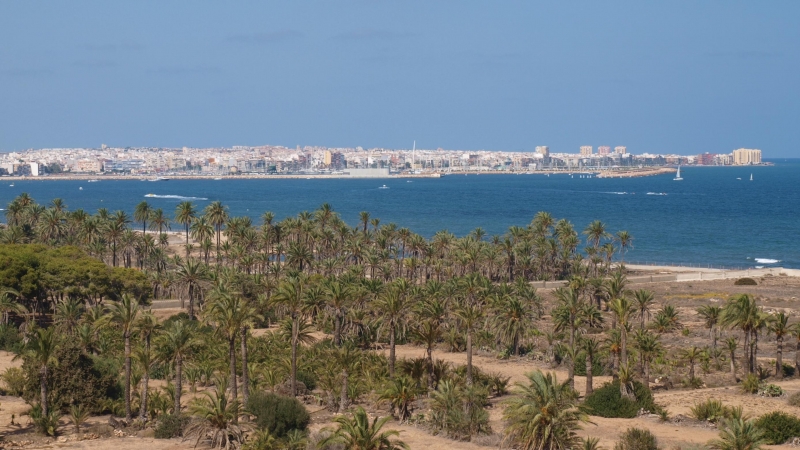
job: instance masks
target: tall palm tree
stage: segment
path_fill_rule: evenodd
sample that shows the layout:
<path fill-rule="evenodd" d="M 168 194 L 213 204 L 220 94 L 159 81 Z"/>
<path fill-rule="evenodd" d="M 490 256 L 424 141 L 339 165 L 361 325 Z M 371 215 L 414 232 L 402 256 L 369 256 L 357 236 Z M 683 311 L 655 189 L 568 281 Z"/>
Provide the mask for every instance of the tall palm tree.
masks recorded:
<path fill-rule="evenodd" d="M 324 284 L 324 289 L 327 301 L 328 308 L 331 310 L 334 321 L 334 343 L 337 347 L 342 345 L 342 330 L 346 313 L 346 309 L 352 299 L 354 292 L 350 284 L 336 279 L 328 279 Z"/>
<path fill-rule="evenodd" d="M 304 281 L 297 277 L 291 277 L 280 284 L 276 293 L 271 299 L 274 304 L 284 309 L 289 316 L 291 321 L 291 363 L 290 386 L 292 396 L 297 396 L 297 353 L 299 342 L 299 331 L 301 323 L 305 322 Z"/>
<path fill-rule="evenodd" d="M 624 256 L 628 249 L 633 248 L 633 243 L 634 237 L 627 231 L 622 231 L 616 232 L 616 239 L 619 244 L 619 251 L 622 263 L 624 264 Z"/>
<path fill-rule="evenodd" d="M 655 300 L 653 292 L 645 289 L 640 289 L 633 292 L 634 300 L 635 314 L 640 320 L 640 329 L 644 329 L 646 320 L 650 318 L 651 314 L 651 310 L 655 302 Z"/>
<path fill-rule="evenodd" d="M 777 342 L 776 371 L 776 377 L 781 379 L 784 377 L 783 368 L 783 342 L 785 337 L 791 332 L 791 328 L 788 324 L 788 316 L 783 312 L 779 312 L 771 316 L 771 320 L 768 326 L 769 332 L 775 335 Z"/>
<path fill-rule="evenodd" d="M 174 402 L 174 415 L 180 415 L 181 407 L 183 367 L 184 360 L 190 355 L 198 343 L 196 335 L 196 322 L 181 320 L 176 320 L 171 322 L 158 337 L 157 342 L 158 352 L 161 360 L 167 362 L 173 362 L 175 378 L 174 385 L 175 389 Z"/>
<path fill-rule="evenodd" d="M 125 406 L 126 420 L 130 421 L 132 419 L 131 402 L 131 343 L 130 338 L 139 313 L 139 306 L 137 301 L 130 294 L 124 293 L 120 301 L 113 303 L 110 307 L 110 313 L 111 321 L 118 325 L 123 337 L 124 341 L 125 373 Z"/>
<path fill-rule="evenodd" d="M 54 327 L 49 328 L 37 328 L 25 345 L 23 354 L 30 358 L 39 369 L 40 387 L 40 403 L 43 416 L 47 416 L 49 411 L 48 406 L 48 394 L 47 381 L 50 367 L 58 364 L 55 354 L 58 344 Z"/>
<path fill-rule="evenodd" d="M 408 449 L 407 445 L 403 442 L 394 438 L 398 436 L 399 432 L 394 430 L 382 431 L 383 426 L 392 418 L 387 416 L 382 418 L 377 417 L 370 422 L 366 412 L 362 407 L 358 407 L 351 418 L 344 416 L 339 416 L 334 419 L 338 426 L 337 430 L 328 430 L 332 433 L 318 444 L 321 448 L 338 444 L 347 449 L 358 450 L 391 450 Z"/>
<path fill-rule="evenodd" d="M 636 334 L 636 347 L 641 356 L 644 385 L 649 388 L 650 376 L 650 365 L 657 355 L 658 355 L 664 350 L 659 340 L 659 335 L 646 331 Z"/>
<path fill-rule="evenodd" d="M 189 227 L 190 225 L 196 217 L 196 211 L 192 202 L 188 201 L 183 201 L 177 205 L 175 213 L 175 222 L 183 225 L 185 229 L 186 239 L 186 244 L 189 245 Z M 187 257 L 189 256 L 187 253 Z"/>
<path fill-rule="evenodd" d="M 227 212 L 227 208 L 219 201 L 214 201 L 205 208 L 205 215 L 209 223 L 214 226 L 216 233 L 216 242 L 217 264 L 219 264 L 220 258 L 220 239 L 222 226 L 227 222 L 229 217 Z"/>
<path fill-rule="evenodd" d="M 593 393 L 593 373 L 595 360 L 600 354 L 600 343 L 595 339 L 584 335 L 579 342 L 582 351 L 585 357 L 586 385 L 584 399 Z"/>
<path fill-rule="evenodd" d="M 729 355 L 731 376 L 735 383 L 737 379 L 736 374 L 735 353 L 738 348 L 738 339 L 732 336 L 725 341 L 725 345 Z"/>
<path fill-rule="evenodd" d="M 738 328 L 742 330 L 744 334 L 744 346 L 745 357 L 748 373 L 753 373 L 755 369 L 753 362 L 751 340 L 758 321 L 760 311 L 754 298 L 748 294 L 740 294 L 731 298 L 725 306 L 723 311 L 722 322 L 724 325 Z"/>
<path fill-rule="evenodd" d="M 390 378 L 394 378 L 395 374 L 396 352 L 396 340 L 398 332 L 404 328 L 406 317 L 411 307 L 411 303 L 408 298 L 402 290 L 392 285 L 379 295 L 375 304 L 375 311 L 379 313 L 382 321 L 382 325 L 388 327 L 389 341 L 389 374 Z"/>
<path fill-rule="evenodd" d="M 714 350 L 714 354 L 716 355 L 717 345 L 717 336 L 718 326 L 722 318 L 723 311 L 722 307 L 714 305 L 704 305 L 697 309 L 698 314 L 703 318 L 704 326 L 710 330 L 710 336 L 712 343 L 712 349 Z"/>
<path fill-rule="evenodd" d="M 702 355 L 703 350 L 695 346 L 689 348 L 683 349 L 679 352 L 681 358 L 685 360 L 689 365 L 689 380 L 692 381 L 695 379 L 695 365 Z"/>
<path fill-rule="evenodd" d="M 152 211 L 150 217 L 151 224 L 150 225 L 150 229 L 158 232 L 160 236 L 164 230 L 170 230 L 170 222 L 168 217 L 164 213 L 163 209 L 159 208 Z"/>
<path fill-rule="evenodd" d="M 507 422 L 505 442 L 518 449 L 527 450 L 567 450 L 578 447 L 580 440 L 576 432 L 582 423 L 588 421 L 588 416 L 577 402 L 576 392 L 569 386 L 568 382 L 559 383 L 554 373 L 543 374 L 540 370 L 526 375 L 529 381 L 526 385 L 516 383 L 516 396 L 508 400 L 503 415 Z"/>
<path fill-rule="evenodd" d="M 245 306 L 245 302 L 240 296 L 228 291 L 226 288 L 218 288 L 210 292 L 210 303 L 204 314 L 206 318 L 209 322 L 213 323 L 218 332 L 223 335 L 228 342 L 228 352 L 230 375 L 230 388 L 232 399 L 238 398 L 237 385 L 236 360 L 236 353 L 235 342 L 246 319 L 245 313 L 251 312 Z"/>
<path fill-rule="evenodd" d="M 138 222 L 142 223 L 142 235 L 146 234 L 147 227 L 147 223 L 150 219 L 153 209 L 146 201 L 142 201 L 135 207 L 134 214 L 134 220 Z"/>
<path fill-rule="evenodd" d="M 142 366 L 143 370 L 142 379 L 142 386 L 140 394 L 140 408 L 139 417 L 143 420 L 147 418 L 148 391 L 149 387 L 150 369 L 152 361 L 151 348 L 152 339 L 161 328 L 155 315 L 151 312 L 147 311 L 140 315 L 135 327 L 137 333 L 142 340 L 143 345 L 137 354 L 137 358 Z"/>
<path fill-rule="evenodd" d="M 484 317 L 484 311 L 482 306 L 476 303 L 468 303 L 454 310 L 454 315 L 460 325 L 466 334 L 466 343 L 467 365 L 466 380 L 468 385 L 472 385 L 473 379 L 473 364 L 472 360 L 473 346 L 473 336 L 478 327 L 483 323 Z"/>
<path fill-rule="evenodd" d="M 630 299 L 624 296 L 613 299 L 610 303 L 610 308 L 619 326 L 621 342 L 620 354 L 621 364 L 623 366 L 628 364 L 627 343 L 628 330 L 630 319 L 634 312 L 634 306 Z"/>
<path fill-rule="evenodd" d="M 202 288 L 208 278 L 208 271 L 206 266 L 201 262 L 192 258 L 188 258 L 177 266 L 173 279 L 175 283 L 186 288 L 189 301 L 189 316 L 192 321 L 195 317 L 195 303 L 201 294 Z"/>

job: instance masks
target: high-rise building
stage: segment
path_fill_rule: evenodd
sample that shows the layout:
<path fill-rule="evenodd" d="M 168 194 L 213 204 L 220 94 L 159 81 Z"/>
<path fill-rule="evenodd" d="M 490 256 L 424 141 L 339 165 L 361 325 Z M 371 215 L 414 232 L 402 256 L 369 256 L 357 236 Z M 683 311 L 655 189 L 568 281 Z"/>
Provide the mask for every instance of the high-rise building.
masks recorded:
<path fill-rule="evenodd" d="M 332 162 L 332 152 L 326 150 L 324 153 L 323 158 L 323 162 L 326 166 L 330 166 Z"/>
<path fill-rule="evenodd" d="M 537 146 L 535 149 L 536 153 L 543 155 L 545 157 L 549 156 L 549 147 L 547 146 Z"/>
<path fill-rule="evenodd" d="M 591 146 L 581 146 L 580 149 L 580 154 L 583 156 L 588 156 L 592 155 L 593 151 L 593 147 Z"/>
<path fill-rule="evenodd" d="M 598 149 L 598 154 L 601 155 L 605 156 L 609 154 L 610 154 L 611 148 L 608 146 L 599 146 Z"/>
<path fill-rule="evenodd" d="M 614 148 L 614 152 L 617 154 L 626 154 L 627 152 L 627 148 L 624 146 L 617 146 Z"/>
<path fill-rule="evenodd" d="M 733 151 L 733 161 L 734 165 L 742 165 L 761 164 L 761 149 L 747 149 L 741 148 Z"/>

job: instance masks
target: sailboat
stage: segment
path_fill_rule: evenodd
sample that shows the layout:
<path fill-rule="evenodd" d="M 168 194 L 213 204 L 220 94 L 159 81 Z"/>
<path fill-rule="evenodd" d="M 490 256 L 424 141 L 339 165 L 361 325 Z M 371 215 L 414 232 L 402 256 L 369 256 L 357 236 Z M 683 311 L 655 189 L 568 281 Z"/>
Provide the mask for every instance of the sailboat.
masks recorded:
<path fill-rule="evenodd" d="M 750 181 L 753 181 L 753 175 L 751 172 Z"/>
<path fill-rule="evenodd" d="M 680 166 L 679 164 L 678 169 L 676 175 L 676 176 L 674 179 L 674 181 L 681 181 L 684 179 L 681 177 Z"/>

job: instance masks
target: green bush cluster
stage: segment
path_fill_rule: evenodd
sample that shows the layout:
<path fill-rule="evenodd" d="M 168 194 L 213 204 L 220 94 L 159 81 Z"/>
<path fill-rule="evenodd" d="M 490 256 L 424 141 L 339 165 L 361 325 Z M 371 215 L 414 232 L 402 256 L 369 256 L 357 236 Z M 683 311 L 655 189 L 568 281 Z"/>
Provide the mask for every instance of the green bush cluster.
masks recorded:
<path fill-rule="evenodd" d="M 708 399 L 700 403 L 696 403 L 690 410 L 690 414 L 694 419 L 702 421 L 707 421 L 715 423 L 723 419 L 727 419 L 733 417 L 736 412 L 734 408 L 726 406 L 719 400 L 715 399 Z"/>
<path fill-rule="evenodd" d="M 590 414 L 608 418 L 635 418 L 640 408 L 657 414 L 660 409 L 654 402 L 650 390 L 641 383 L 633 381 L 635 401 L 621 396 L 619 380 L 602 385 L 586 398 L 584 404 Z"/>
<path fill-rule="evenodd" d="M 25 386 L 26 380 L 24 371 L 18 367 L 10 367 L 0 376 L 6 387 L 7 395 L 18 396 L 22 396 Z"/>
<path fill-rule="evenodd" d="M 741 278 L 736 280 L 733 285 L 742 286 L 753 286 L 757 285 L 757 283 L 754 279 L 745 277 L 746 278 Z"/>
<path fill-rule="evenodd" d="M 783 391 L 781 387 L 777 385 L 773 384 L 761 384 L 758 389 L 758 395 L 766 397 L 779 397 L 783 395 Z"/>
<path fill-rule="evenodd" d="M 620 440 L 615 445 L 614 450 L 659 450 L 657 438 L 648 430 L 636 428 L 629 428 L 620 436 Z"/>
<path fill-rule="evenodd" d="M 271 393 L 255 392 L 249 396 L 245 409 L 255 416 L 255 422 L 257 427 L 262 430 L 268 430 L 271 435 L 281 439 L 288 433 L 293 430 L 305 431 L 310 421 L 310 415 L 304 406 L 296 398 L 282 396 Z"/>
<path fill-rule="evenodd" d="M 764 436 L 768 444 L 775 445 L 783 444 L 793 437 L 800 437 L 800 419 L 792 415 L 778 411 L 763 415 L 758 418 L 755 423 L 757 427 L 761 428 L 764 432 Z"/>
<path fill-rule="evenodd" d="M 182 436 L 184 428 L 185 428 L 189 421 L 189 417 L 185 416 L 178 416 L 171 414 L 161 416 L 158 421 L 154 433 L 154 437 L 158 439 L 168 439 Z"/>
<path fill-rule="evenodd" d="M 758 376 L 754 374 L 748 374 L 742 381 L 741 389 L 744 393 L 753 394 L 757 393 L 760 385 L 760 380 Z"/>
<path fill-rule="evenodd" d="M 22 341 L 22 338 L 17 327 L 10 325 L 0 325 L 0 350 L 17 353 L 20 349 Z"/>

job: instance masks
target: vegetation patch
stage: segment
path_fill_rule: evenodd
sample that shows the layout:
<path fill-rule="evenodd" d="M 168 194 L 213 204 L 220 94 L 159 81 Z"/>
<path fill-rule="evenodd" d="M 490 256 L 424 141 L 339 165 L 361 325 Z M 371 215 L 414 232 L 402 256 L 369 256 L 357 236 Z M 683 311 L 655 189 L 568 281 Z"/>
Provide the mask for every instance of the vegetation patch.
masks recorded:
<path fill-rule="evenodd" d="M 256 392 L 251 394 L 245 406 L 246 410 L 255 416 L 255 422 L 257 427 L 262 430 L 268 430 L 271 435 L 281 439 L 293 430 L 305 431 L 310 421 L 310 415 L 304 406 L 295 398 L 282 396 L 271 393 Z"/>
<path fill-rule="evenodd" d="M 629 428 L 620 436 L 620 440 L 615 445 L 614 450 L 659 450 L 657 438 L 648 430 L 637 428 Z"/>
<path fill-rule="evenodd" d="M 654 402 L 650 390 L 642 384 L 636 381 L 633 382 L 633 386 L 634 400 L 621 395 L 619 380 L 605 384 L 586 398 L 584 404 L 589 414 L 609 418 L 635 418 L 641 409 L 657 414 L 660 409 Z"/>
<path fill-rule="evenodd" d="M 764 436 L 768 444 L 775 445 L 782 444 L 795 437 L 800 437 L 800 419 L 792 415 L 778 411 L 763 415 L 758 418 L 755 423 L 757 427 L 764 431 Z"/>
<path fill-rule="evenodd" d="M 756 286 L 758 283 L 752 278 L 744 277 L 746 278 L 741 278 L 737 279 L 734 283 L 734 285 L 739 286 Z"/>

